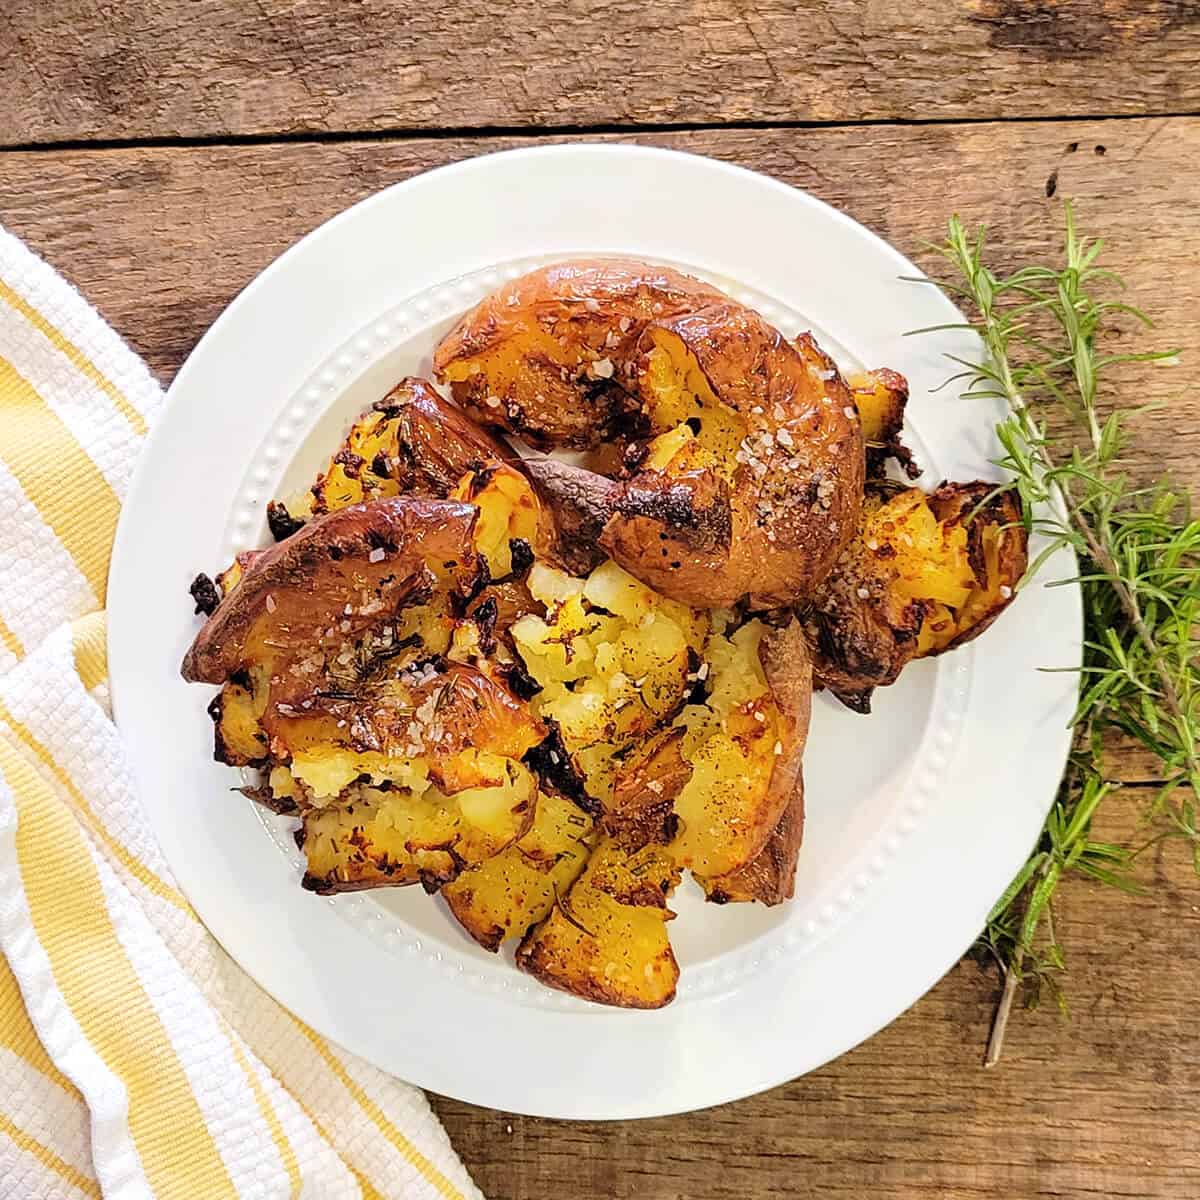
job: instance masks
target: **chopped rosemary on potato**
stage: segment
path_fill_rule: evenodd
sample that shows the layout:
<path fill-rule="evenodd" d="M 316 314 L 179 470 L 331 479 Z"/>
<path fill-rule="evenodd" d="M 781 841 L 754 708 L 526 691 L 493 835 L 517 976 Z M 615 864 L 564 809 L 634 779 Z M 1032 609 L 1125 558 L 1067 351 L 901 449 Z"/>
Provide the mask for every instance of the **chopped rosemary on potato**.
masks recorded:
<path fill-rule="evenodd" d="M 1069 546 L 1077 556 L 1086 623 L 1072 754 L 1058 795 L 1030 857 L 991 911 L 979 943 L 1002 967 L 1004 986 L 984 1061 L 989 1067 L 999 1059 L 1011 1007 L 1020 990 L 1031 1005 L 1046 986 L 1066 1008 L 1056 978 L 1065 968 L 1065 955 L 1054 933 L 1053 899 L 1061 878 L 1074 874 L 1131 891 L 1139 890 L 1132 869 L 1139 854 L 1168 838 L 1188 843 L 1197 875 L 1200 871 L 1197 805 L 1200 794 L 1200 523 L 1192 514 L 1189 492 L 1165 479 L 1150 487 L 1134 486 L 1122 468 L 1126 418 L 1139 409 L 1098 393 L 1102 374 L 1114 364 L 1170 359 L 1175 351 L 1110 354 L 1101 345 L 1103 329 L 1113 316 L 1150 326 L 1142 312 L 1107 296 L 1123 285 L 1117 275 L 1097 265 L 1102 243 L 1079 236 L 1068 203 L 1063 262 L 1029 266 L 1000 277 L 986 264 L 984 230 L 970 236 L 956 216 L 939 250 L 956 275 L 941 287 L 970 305 L 988 356 L 983 365 L 957 359 L 966 396 L 1001 398 L 1010 410 L 996 431 L 1004 452 L 998 463 L 1010 473 L 1021 497 L 1026 527 L 1042 536 L 1046 547 L 1027 572 L 1024 585 L 1059 547 Z M 1157 785 L 1144 817 L 1145 837 L 1136 845 L 1114 845 L 1091 837 L 1096 811 L 1121 785 L 1105 773 L 1104 750 L 1120 734 L 1133 739 L 1153 754 L 1159 765 Z"/>

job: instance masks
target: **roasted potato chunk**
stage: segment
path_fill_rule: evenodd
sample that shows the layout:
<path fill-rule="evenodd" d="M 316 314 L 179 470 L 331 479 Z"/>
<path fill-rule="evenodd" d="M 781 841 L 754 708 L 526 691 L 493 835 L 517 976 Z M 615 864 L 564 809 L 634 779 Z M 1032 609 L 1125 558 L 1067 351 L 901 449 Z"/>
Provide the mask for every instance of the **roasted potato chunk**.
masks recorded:
<path fill-rule="evenodd" d="M 245 671 L 227 681 L 209 706 L 208 712 L 214 722 L 215 760 L 231 766 L 258 766 L 268 758 L 268 738 L 260 723 L 266 697 L 266 688 L 255 683 L 249 672 Z"/>
<path fill-rule="evenodd" d="M 529 480 L 518 470 L 504 465 L 493 465 L 465 475 L 450 492 L 450 498 L 473 503 L 479 514 L 475 535 L 476 546 L 487 562 L 491 579 L 498 581 L 510 577 L 514 572 L 514 543 L 516 543 L 516 568 L 519 573 L 531 564 L 534 547 L 541 548 L 543 543 L 542 516 L 540 502 Z"/>
<path fill-rule="evenodd" d="M 354 425 L 311 491 L 309 506 L 314 514 L 326 513 L 371 500 L 399 496 L 448 497 L 463 476 L 512 457 L 505 447 L 446 401 L 424 380 L 406 377 Z"/>
<path fill-rule="evenodd" d="M 608 839 L 597 845 L 585 869 L 566 894 L 560 897 L 546 918 L 526 934 L 517 951 L 517 966 L 544 984 L 596 1002 L 630 1008 L 658 1008 L 672 1001 L 680 971 L 667 937 L 666 924 L 674 915 L 665 905 L 679 878 L 678 867 L 662 847 L 652 846 L 630 853 Z"/>
<path fill-rule="evenodd" d="M 468 315 L 435 351 L 435 369 L 461 402 L 486 423 L 518 434 L 539 448 L 593 449 L 608 441 L 635 451 L 637 439 L 654 438 L 626 477 L 615 479 L 551 461 L 526 465 L 580 554 L 597 544 L 627 571 L 665 596 L 699 607 L 730 605 L 749 595 L 757 607 L 792 605 L 812 593 L 853 531 L 862 493 L 864 456 L 860 426 L 846 384 L 810 338 L 790 344 L 758 314 L 692 278 L 644 264 L 616 260 L 555 264 L 507 284 Z"/>
<path fill-rule="evenodd" d="M 590 793 L 599 801 L 607 794 L 612 753 L 631 740 L 649 733 L 681 704 L 689 686 L 688 676 L 705 636 L 705 616 L 659 596 L 608 561 L 582 581 L 536 563 L 527 580 L 533 596 L 545 605 L 545 617 L 527 616 L 515 623 L 510 631 L 527 670 L 541 690 L 530 703 L 541 718 L 552 721 L 561 732 L 564 744 L 588 779 Z M 581 757 L 583 751 L 602 746 L 601 754 Z"/>
<path fill-rule="evenodd" d="M 701 878 L 727 875 L 746 865 L 763 850 L 792 798 L 797 785 L 810 715 L 811 673 L 801 627 L 795 621 L 775 630 L 753 620 L 727 636 L 710 637 L 707 653 L 711 669 L 711 690 L 704 705 L 688 705 L 676 720 L 683 729 L 682 756 L 692 767 L 691 777 L 675 797 L 674 812 L 680 825 L 669 848 L 677 861 Z"/>
<path fill-rule="evenodd" d="M 847 382 L 861 421 L 866 450 L 867 475 L 873 478 L 883 478 L 887 459 L 894 459 L 910 478 L 916 478 L 921 472 L 910 451 L 903 443 L 901 437 L 909 392 L 907 380 L 901 374 L 886 368 L 850 375 Z"/>
<path fill-rule="evenodd" d="M 943 485 L 928 497 L 918 489 L 878 485 L 867 498 L 858 533 L 817 596 L 805 619 L 813 649 L 815 679 L 855 711 L 869 712 L 871 691 L 894 681 L 907 661 L 958 646 L 978 635 L 1009 603 L 1027 564 L 1027 535 L 1020 521 L 1020 502 L 1012 491 L 980 482 Z"/>
<path fill-rule="evenodd" d="M 298 840 L 308 860 L 303 886 L 322 894 L 382 886 L 400 886 L 421 882 L 429 892 L 454 879 L 463 868 L 493 856 L 526 833 L 533 818 L 537 785 L 528 770 L 511 763 L 504 783 L 497 787 L 468 789 L 448 798 L 431 789 L 420 795 L 401 789 L 353 788 L 336 807 L 305 809 Z"/>
<path fill-rule="evenodd" d="M 757 901 L 771 907 L 792 898 L 804 824 L 804 791 L 802 778 L 798 778 L 790 800 L 774 831 L 759 854 L 743 866 L 726 875 L 714 877 L 697 877 L 709 901 L 716 903 L 744 902 Z"/>
<path fill-rule="evenodd" d="M 382 886 L 405 886 L 423 881 L 430 891 L 453 879 L 462 867 L 451 848 L 455 837 L 453 814 L 447 809 L 413 804 L 413 797 L 366 787 L 356 789 L 348 803 L 337 807 L 307 809 L 296 839 L 306 858 L 306 871 L 301 883 L 306 889 L 325 895 Z"/>
<path fill-rule="evenodd" d="M 507 430 L 541 449 L 559 446 L 582 450 L 596 447 L 616 435 L 626 413 L 635 407 L 616 365 L 631 361 L 648 322 L 723 299 L 719 292 L 678 271 L 613 258 L 560 263 L 533 272 L 504 285 L 464 317 L 437 347 L 434 357 L 435 377 L 450 384 L 455 400 L 485 427 Z"/>
<path fill-rule="evenodd" d="M 570 800 L 551 791 L 539 794 L 533 826 L 509 848 L 458 876 L 441 892 L 454 916 L 475 941 L 494 952 L 507 937 L 520 936 L 549 913 L 558 896 L 565 895 L 584 868 L 593 840 L 593 820 Z"/>

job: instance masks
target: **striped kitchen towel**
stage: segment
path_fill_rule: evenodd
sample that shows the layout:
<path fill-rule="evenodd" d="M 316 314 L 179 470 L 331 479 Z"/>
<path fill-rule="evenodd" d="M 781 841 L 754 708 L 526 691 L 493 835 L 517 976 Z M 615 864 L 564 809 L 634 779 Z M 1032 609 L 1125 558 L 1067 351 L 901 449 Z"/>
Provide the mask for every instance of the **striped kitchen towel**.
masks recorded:
<path fill-rule="evenodd" d="M 422 1094 L 326 1042 L 261 991 L 213 941 L 175 885 L 135 796 L 131 773 L 107 708 L 104 608 L 107 565 L 117 517 L 141 445 L 165 398 L 146 368 L 73 288 L 13 237 L 0 228 L 0 504 L 6 515 L 0 530 L 0 1191 L 4 1200 L 89 1197 L 212 1200 L 219 1198 L 479 1197 Z"/>

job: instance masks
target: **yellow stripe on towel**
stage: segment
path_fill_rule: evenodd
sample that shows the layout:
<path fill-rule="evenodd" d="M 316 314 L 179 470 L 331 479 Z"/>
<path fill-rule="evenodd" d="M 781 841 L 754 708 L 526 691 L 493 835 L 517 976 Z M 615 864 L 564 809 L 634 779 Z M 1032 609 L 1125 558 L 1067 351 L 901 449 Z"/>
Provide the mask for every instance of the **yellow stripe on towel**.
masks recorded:
<path fill-rule="evenodd" d="M 248 1082 L 260 1111 L 269 1128 L 273 1141 L 282 1161 L 289 1180 L 290 1188 L 289 1196 L 298 1200 L 302 1190 L 302 1182 L 296 1156 L 276 1113 L 252 1065 L 245 1055 L 234 1033 L 227 1029 L 226 1033 L 233 1053 Z"/>
<path fill-rule="evenodd" d="M 90 693 L 107 678 L 106 632 L 105 615 L 101 610 L 80 618 L 72 623 L 71 631 L 73 655 L 76 669 L 86 690 Z"/>
<path fill-rule="evenodd" d="M 125 869 L 149 890 L 187 914 L 193 916 L 191 906 L 181 892 L 161 879 L 121 845 L 109 832 L 65 770 L 61 768 L 50 753 L 23 724 L 14 718 L 4 703 L 0 700 L 0 719 L 55 778 L 71 797 L 77 811 L 86 821 L 93 835 L 104 844 Z"/>
<path fill-rule="evenodd" d="M 346 1070 L 344 1065 L 332 1051 L 323 1039 L 300 1020 L 288 1013 L 290 1017 L 346 1090 L 394 1148 L 430 1183 L 448 1200 L 465 1200 L 454 1186 L 389 1119 Z"/>
<path fill-rule="evenodd" d="M 69 553 L 88 582 L 97 601 L 103 604 L 110 553 L 120 507 L 118 498 L 97 466 L 61 419 L 32 386 L 6 359 L 0 357 L 0 455 L 27 496 Z"/>
<path fill-rule="evenodd" d="M 20 641 L 0 615 L 0 643 L 19 661 L 24 655 L 24 649 Z"/>
<path fill-rule="evenodd" d="M 69 340 L 37 310 L 8 285 L 0 281 L 0 300 L 9 305 L 54 345 L 91 382 L 106 394 L 137 435 L 144 436 L 147 431 L 145 420 L 115 385 Z"/>
<path fill-rule="evenodd" d="M 128 1126 L 149 1182 L 159 1200 L 234 1199 L 236 1192 L 171 1040 L 153 1008 L 113 926 L 98 873 L 76 821 L 50 788 L 7 742 L 0 740 L 0 767 L 13 793 L 17 811 L 17 858 L 35 932 L 50 961 L 55 983 L 91 1046 L 128 1090 Z"/>
<path fill-rule="evenodd" d="M 0 1113 L 0 1132 L 9 1137 L 16 1145 L 36 1158 L 46 1167 L 84 1195 L 102 1200 L 102 1196 L 98 1183 L 86 1176 L 47 1147 L 23 1131 L 7 1117 Z"/>
<path fill-rule="evenodd" d="M 34 1070 L 80 1101 L 82 1098 L 73 1084 L 53 1063 L 40 1040 L 30 1020 L 17 982 L 6 960 L 0 955 L 0 1045 L 22 1060 Z"/>

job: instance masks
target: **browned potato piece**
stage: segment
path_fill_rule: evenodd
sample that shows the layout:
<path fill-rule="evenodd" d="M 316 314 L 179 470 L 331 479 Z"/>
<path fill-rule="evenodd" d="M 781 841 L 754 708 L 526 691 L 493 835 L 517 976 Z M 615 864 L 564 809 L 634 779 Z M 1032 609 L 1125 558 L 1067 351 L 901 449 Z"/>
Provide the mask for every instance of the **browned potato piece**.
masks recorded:
<path fill-rule="evenodd" d="M 266 693 L 264 688 L 255 688 L 253 680 L 247 671 L 226 682 L 221 691 L 210 704 L 208 711 L 214 722 L 215 760 L 231 766 L 256 766 L 266 760 L 268 753 L 268 739 L 260 724 Z"/>
<path fill-rule="evenodd" d="M 854 528 L 865 474 L 862 436 L 850 393 L 830 362 L 809 339 L 792 346 L 757 314 L 693 279 L 644 264 L 617 261 L 557 264 L 512 282 L 484 301 L 437 349 L 434 367 L 479 418 L 539 445 L 587 448 L 637 432 L 654 437 L 636 474 L 618 481 L 552 462 L 526 466 L 560 514 L 560 523 L 589 567 L 595 542 L 626 570 L 667 597 L 698 607 L 727 607 L 747 595 L 758 608 L 791 604 L 807 596 L 827 572 Z"/>
<path fill-rule="evenodd" d="M 687 730 L 681 748 L 692 775 L 675 797 L 674 814 L 680 824 L 669 847 L 677 862 L 701 877 L 727 876 L 758 857 L 777 827 L 796 791 L 811 710 L 811 667 L 801 626 L 794 620 L 781 629 L 766 628 L 755 620 L 726 637 L 709 638 L 712 690 L 704 705 L 687 705 L 676 722 Z"/>
<path fill-rule="evenodd" d="M 847 382 L 860 417 L 866 449 L 867 474 L 872 477 L 882 477 L 887 459 L 893 458 L 911 479 L 921 474 L 911 452 L 901 440 L 905 411 L 909 396 L 908 382 L 903 376 L 887 367 L 848 376 Z"/>
<path fill-rule="evenodd" d="M 334 657 L 375 627 L 387 624 L 395 611 L 434 590 L 467 593 L 479 577 L 480 563 L 472 541 L 477 514 L 473 506 L 454 502 L 395 498 L 347 508 L 315 520 L 283 542 L 257 555 L 200 631 L 184 659 L 182 674 L 190 681 L 222 683 L 236 671 L 257 664 L 270 665 L 272 675 L 288 671 L 298 685 L 311 671 L 299 667 L 316 653 L 322 658 Z"/>
<path fill-rule="evenodd" d="M 438 379 L 450 384 L 455 400 L 485 426 L 513 432 L 538 448 L 563 447 L 587 450 L 611 439 L 634 406 L 617 366 L 631 361 L 647 323 L 724 299 L 720 293 L 697 280 L 670 269 L 632 261 L 605 259 L 558 263 L 505 284 L 464 317 L 435 350 L 434 369 Z"/>
<path fill-rule="evenodd" d="M 517 966 L 546 985 L 592 1001 L 629 1008 L 659 1008 L 674 998 L 679 969 L 667 937 L 666 924 L 673 916 L 665 903 L 679 880 L 678 868 L 662 847 L 652 846 L 630 853 L 608 839 L 598 844 L 581 876 L 551 910 L 548 916 L 525 936 L 517 952 Z"/>
<path fill-rule="evenodd" d="M 371 500 L 402 495 L 447 498 L 464 475 L 514 458 L 513 453 L 445 400 L 424 379 L 405 378 L 356 422 L 311 491 L 311 511 L 320 514 Z"/>
<path fill-rule="evenodd" d="M 804 791 L 802 778 L 797 780 L 792 798 L 767 843 L 757 856 L 742 867 L 726 875 L 711 878 L 697 877 L 709 900 L 715 903 L 744 902 L 757 901 L 769 906 L 776 905 L 792 898 L 799 853 L 803 835 L 804 811 Z"/>
<path fill-rule="evenodd" d="M 449 847 L 435 844 L 439 834 L 446 843 L 454 840 L 452 816 L 447 810 L 422 813 L 426 820 L 424 829 L 409 819 L 409 805 L 395 806 L 389 793 L 366 787 L 358 789 L 352 802 L 340 807 L 306 809 L 296 840 L 308 860 L 302 884 L 308 890 L 327 895 L 382 886 L 405 886 L 423 881 L 430 891 L 455 877 L 462 866 Z"/>
<path fill-rule="evenodd" d="M 751 309 L 728 302 L 651 326 L 642 340 L 646 363 L 638 377 L 639 392 L 653 431 L 668 439 L 683 426 L 694 434 L 677 448 L 656 438 L 645 467 L 630 483 L 600 542 L 618 563 L 661 593 L 698 607 L 724 607 L 748 595 L 754 608 L 788 605 L 805 596 L 822 580 L 852 533 L 861 500 L 864 466 L 861 430 L 845 384 L 816 349 L 809 360 Z M 722 494 L 729 513 L 723 521 Z"/>
<path fill-rule="evenodd" d="M 968 557 L 973 575 L 971 591 L 963 605 L 953 611 L 937 602 L 923 624 L 919 647 L 921 656 L 941 653 L 971 641 L 990 626 L 1011 601 L 1028 565 L 1028 535 L 1023 525 L 1020 500 L 1014 489 L 996 491 L 996 485 L 978 481 L 971 483 L 944 483 L 929 496 L 928 503 L 940 523 L 945 527 L 966 529 Z"/>
<path fill-rule="evenodd" d="M 570 800 L 553 792 L 540 793 L 533 825 L 525 835 L 506 850 L 463 873 L 441 891 L 452 913 L 470 936 L 487 949 L 495 951 L 507 937 L 520 936 L 549 913 L 557 897 L 566 894 L 583 869 L 591 848 L 593 821 Z"/>
<path fill-rule="evenodd" d="M 503 783 L 497 787 L 470 789 L 449 797 L 429 792 L 419 795 L 400 789 L 383 790 L 365 786 L 353 787 L 335 807 L 304 809 L 298 841 L 308 860 L 303 886 L 323 894 L 383 886 L 403 886 L 420 881 L 429 892 L 454 879 L 461 870 L 500 853 L 528 831 L 534 815 L 537 782 L 520 764 L 512 764 Z"/>
<path fill-rule="evenodd" d="M 675 799 L 692 778 L 692 764 L 684 759 L 683 744 L 688 731 L 685 726 L 676 725 L 652 735 L 637 749 L 616 777 L 611 801 L 603 807 L 603 825 L 605 832 L 623 846 L 638 847 L 653 843 L 668 843 L 676 832 L 678 823 L 674 811 Z"/>
<path fill-rule="evenodd" d="M 918 490 L 878 485 L 868 496 L 858 533 L 817 596 L 805 622 L 813 646 L 815 679 L 855 711 L 869 712 L 872 689 L 893 682 L 907 661 L 953 648 L 978 635 L 1009 603 L 1027 564 L 1027 536 L 1021 523 L 1020 501 L 1010 489 L 997 491 L 994 484 L 944 484 L 928 497 Z"/>

